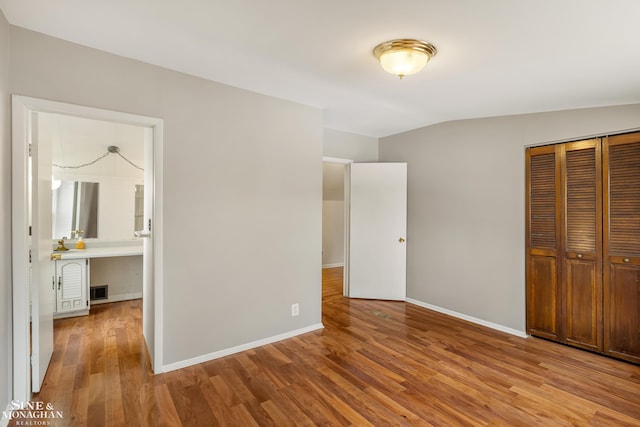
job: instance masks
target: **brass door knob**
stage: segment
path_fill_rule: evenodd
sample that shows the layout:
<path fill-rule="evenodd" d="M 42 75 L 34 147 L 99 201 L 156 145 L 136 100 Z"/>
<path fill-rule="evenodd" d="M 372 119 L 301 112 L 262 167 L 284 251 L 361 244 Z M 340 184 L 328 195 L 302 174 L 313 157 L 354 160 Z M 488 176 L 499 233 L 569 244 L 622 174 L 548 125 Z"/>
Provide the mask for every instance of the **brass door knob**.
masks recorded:
<path fill-rule="evenodd" d="M 405 242 L 405 239 L 401 237 L 399 239 L 400 244 L 401 243 Z"/>
<path fill-rule="evenodd" d="M 630 262 L 630 258 L 624 258 L 623 261 L 624 263 L 628 263 Z"/>
<path fill-rule="evenodd" d="M 577 258 L 580 259 L 584 258 L 583 257 L 583 254 L 577 254 Z"/>

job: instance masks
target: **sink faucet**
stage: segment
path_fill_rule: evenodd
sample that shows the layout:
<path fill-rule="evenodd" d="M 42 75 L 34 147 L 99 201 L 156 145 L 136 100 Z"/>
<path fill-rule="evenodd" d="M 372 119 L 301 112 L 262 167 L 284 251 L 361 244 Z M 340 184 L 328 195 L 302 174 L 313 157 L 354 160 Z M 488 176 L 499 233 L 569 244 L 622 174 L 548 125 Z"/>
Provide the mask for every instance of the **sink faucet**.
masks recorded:
<path fill-rule="evenodd" d="M 58 247 L 53 251 L 65 251 L 69 250 L 69 249 L 65 247 L 64 242 L 67 237 L 63 237 L 62 239 L 58 240 Z"/>

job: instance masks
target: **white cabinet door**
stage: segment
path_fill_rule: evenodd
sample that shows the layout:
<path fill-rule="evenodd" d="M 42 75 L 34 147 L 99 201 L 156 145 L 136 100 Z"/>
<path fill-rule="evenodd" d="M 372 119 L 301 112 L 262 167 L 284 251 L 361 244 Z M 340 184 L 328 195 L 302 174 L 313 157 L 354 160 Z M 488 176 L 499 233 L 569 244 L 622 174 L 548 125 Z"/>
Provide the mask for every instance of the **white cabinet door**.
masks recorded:
<path fill-rule="evenodd" d="M 85 310 L 89 308 L 88 302 L 87 267 L 88 259 L 80 259 L 60 260 L 56 261 L 57 314 L 61 313 L 81 310 Z"/>
<path fill-rule="evenodd" d="M 349 285 L 348 296 L 354 298 L 397 300 L 406 300 L 406 246 L 405 242 L 407 226 L 407 163 L 352 163 L 350 167 L 350 226 L 349 249 Z"/>

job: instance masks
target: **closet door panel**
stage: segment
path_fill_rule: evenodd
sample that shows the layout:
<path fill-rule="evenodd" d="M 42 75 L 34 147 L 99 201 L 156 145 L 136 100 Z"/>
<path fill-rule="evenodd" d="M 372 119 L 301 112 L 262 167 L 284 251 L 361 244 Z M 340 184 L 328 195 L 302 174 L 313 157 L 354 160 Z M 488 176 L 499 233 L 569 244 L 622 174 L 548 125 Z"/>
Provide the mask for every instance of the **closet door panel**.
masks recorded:
<path fill-rule="evenodd" d="M 600 308 L 599 304 L 601 291 L 597 277 L 596 269 L 591 261 L 569 260 L 565 264 L 566 272 L 565 313 L 566 324 L 565 328 L 566 340 L 571 344 L 593 350 L 598 350 L 600 341 L 599 336 Z"/>
<path fill-rule="evenodd" d="M 530 334 L 551 339 L 557 339 L 558 334 L 557 315 L 557 296 L 558 290 L 557 281 L 556 258 L 552 257 L 539 256 L 533 255 L 530 260 L 527 295 L 527 300 L 528 310 L 527 314 L 528 328 Z"/>
<path fill-rule="evenodd" d="M 561 227 L 563 255 L 562 287 L 563 303 L 563 335 L 566 342 L 592 350 L 602 350 L 602 236 L 602 204 L 600 195 L 602 191 L 601 166 L 601 141 L 596 139 L 563 144 L 561 150 L 563 160 L 563 227 Z"/>
<path fill-rule="evenodd" d="M 608 288 L 607 327 L 608 334 L 606 338 L 606 351 L 612 356 L 640 363 L 640 265 L 621 265 L 613 262 L 610 266 L 610 280 Z"/>
<path fill-rule="evenodd" d="M 604 338 L 605 352 L 609 355 L 640 363 L 640 141 L 640 132 L 606 138 L 604 145 L 605 184 L 605 256 L 604 311 L 605 323 Z"/>
<path fill-rule="evenodd" d="M 554 340 L 558 340 L 558 321 L 560 313 L 558 279 L 558 246 L 559 206 L 556 202 L 559 194 L 558 185 L 560 169 L 558 165 L 559 159 L 555 147 L 538 147 L 527 149 L 526 156 L 527 187 L 526 196 L 527 210 L 526 233 L 527 305 L 527 330 L 530 334 Z"/>

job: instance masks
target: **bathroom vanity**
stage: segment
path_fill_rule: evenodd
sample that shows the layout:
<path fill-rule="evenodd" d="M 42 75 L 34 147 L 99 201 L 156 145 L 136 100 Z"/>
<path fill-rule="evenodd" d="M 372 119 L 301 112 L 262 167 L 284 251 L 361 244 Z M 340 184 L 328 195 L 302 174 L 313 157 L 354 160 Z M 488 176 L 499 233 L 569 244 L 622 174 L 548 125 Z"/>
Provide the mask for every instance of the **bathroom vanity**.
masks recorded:
<path fill-rule="evenodd" d="M 90 308 L 89 288 L 91 283 L 91 261 L 98 258 L 129 257 L 139 256 L 143 254 L 142 245 L 127 245 L 125 246 L 112 246 L 88 248 L 83 250 L 71 249 L 67 251 L 53 252 L 51 256 L 54 260 L 54 273 L 52 286 L 55 288 L 56 298 L 54 317 L 58 318 L 87 315 Z"/>

